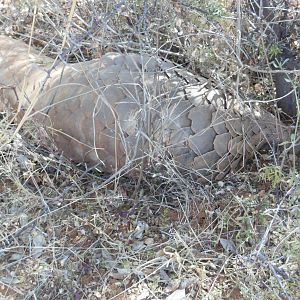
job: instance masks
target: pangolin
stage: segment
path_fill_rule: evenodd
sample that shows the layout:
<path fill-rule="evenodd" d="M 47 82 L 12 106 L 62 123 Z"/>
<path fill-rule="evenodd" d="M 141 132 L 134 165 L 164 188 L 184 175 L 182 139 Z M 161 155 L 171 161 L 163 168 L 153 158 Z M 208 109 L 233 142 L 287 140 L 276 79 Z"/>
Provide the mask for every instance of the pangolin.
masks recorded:
<path fill-rule="evenodd" d="M 31 118 L 41 123 L 48 129 L 56 144 L 65 156 L 76 162 L 83 162 L 92 167 L 96 166 L 103 171 L 112 172 L 121 168 L 134 167 L 145 161 L 168 159 L 169 163 L 183 172 L 193 172 L 205 180 L 220 180 L 227 172 L 237 170 L 245 159 L 267 142 L 289 140 L 289 131 L 274 115 L 262 109 L 251 109 L 232 100 L 228 103 L 220 90 L 212 87 L 208 80 L 202 77 L 197 77 L 184 69 L 157 57 L 144 54 L 107 53 L 98 59 L 75 63 L 63 63 L 55 64 L 54 60 L 41 54 L 21 41 L 5 36 L 0 36 L 0 109 L 25 113 L 25 119 Z"/>

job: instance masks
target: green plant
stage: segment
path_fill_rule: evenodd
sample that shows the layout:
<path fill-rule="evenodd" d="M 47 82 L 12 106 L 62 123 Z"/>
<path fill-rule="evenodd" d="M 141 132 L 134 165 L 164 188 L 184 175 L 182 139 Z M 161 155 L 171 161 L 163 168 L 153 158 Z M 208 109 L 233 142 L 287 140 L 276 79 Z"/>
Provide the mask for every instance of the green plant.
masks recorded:
<path fill-rule="evenodd" d="M 280 166 L 270 165 L 268 166 L 266 166 L 260 169 L 259 172 L 261 179 L 266 182 L 271 182 L 273 188 L 274 187 L 275 187 L 282 182 L 284 175 L 282 171 Z"/>
<path fill-rule="evenodd" d="M 268 54 L 269 58 L 272 59 L 279 55 L 281 52 L 281 50 L 278 45 L 273 43 L 269 49 Z"/>

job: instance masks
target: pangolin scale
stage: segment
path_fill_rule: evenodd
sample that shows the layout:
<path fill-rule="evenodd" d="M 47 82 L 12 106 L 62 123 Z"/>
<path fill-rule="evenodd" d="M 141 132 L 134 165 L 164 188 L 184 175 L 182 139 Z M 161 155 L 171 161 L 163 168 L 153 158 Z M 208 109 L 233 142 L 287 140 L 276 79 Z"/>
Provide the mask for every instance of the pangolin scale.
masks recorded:
<path fill-rule="evenodd" d="M 236 171 L 248 156 L 267 142 L 289 140 L 289 130 L 271 114 L 261 109 L 252 109 L 231 101 L 225 105 L 225 98 L 219 90 L 211 87 L 207 79 L 196 77 L 187 71 L 157 57 L 141 54 L 107 53 L 99 59 L 77 63 L 61 63 L 54 67 L 54 60 L 31 49 L 24 43 L 6 36 L 0 36 L 0 110 L 27 111 L 27 117 L 33 118 L 47 127 L 59 149 L 68 157 L 77 162 L 84 162 L 91 166 L 96 166 L 103 171 L 112 172 L 126 166 L 136 166 L 142 161 L 159 158 L 168 158 L 170 163 L 182 171 L 192 171 L 202 179 L 218 180 L 231 170 Z"/>

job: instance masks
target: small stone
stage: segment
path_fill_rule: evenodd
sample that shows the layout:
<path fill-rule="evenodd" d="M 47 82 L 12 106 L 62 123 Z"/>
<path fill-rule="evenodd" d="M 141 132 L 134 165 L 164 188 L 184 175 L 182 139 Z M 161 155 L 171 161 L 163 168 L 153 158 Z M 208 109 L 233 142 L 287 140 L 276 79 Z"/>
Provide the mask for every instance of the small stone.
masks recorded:
<path fill-rule="evenodd" d="M 218 181 L 218 186 L 222 188 L 224 187 L 225 183 L 222 181 Z"/>
<path fill-rule="evenodd" d="M 144 241 L 145 244 L 148 245 L 153 245 L 154 243 L 154 239 L 152 238 L 146 238 Z"/>

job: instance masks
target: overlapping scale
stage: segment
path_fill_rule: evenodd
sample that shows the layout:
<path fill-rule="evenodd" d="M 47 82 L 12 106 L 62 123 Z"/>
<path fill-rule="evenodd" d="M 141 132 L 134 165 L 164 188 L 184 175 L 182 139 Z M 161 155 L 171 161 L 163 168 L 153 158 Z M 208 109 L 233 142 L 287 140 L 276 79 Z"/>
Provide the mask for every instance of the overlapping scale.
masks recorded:
<path fill-rule="evenodd" d="M 33 116 L 46 124 L 56 143 L 66 156 L 78 162 L 85 162 L 92 166 L 96 165 L 104 171 L 112 172 L 130 162 L 137 164 L 148 155 L 152 158 L 156 155 L 170 158 L 179 169 L 196 172 L 200 178 L 209 180 L 220 179 L 231 170 L 236 171 L 248 155 L 267 141 L 281 141 L 288 138 L 289 132 L 273 115 L 260 109 L 253 111 L 231 100 L 227 105 L 222 91 L 212 87 L 204 77 L 197 78 L 186 70 L 176 67 L 172 63 L 144 54 L 131 54 L 109 53 L 97 60 L 72 64 L 60 64 L 55 69 L 51 68 L 53 61 L 49 58 L 42 56 L 34 50 L 28 55 L 28 46 L 23 43 L 0 35 L 0 109 L 12 107 L 15 111 L 20 103 L 24 109 L 28 108 L 31 101 L 39 100 L 34 104 Z"/>

